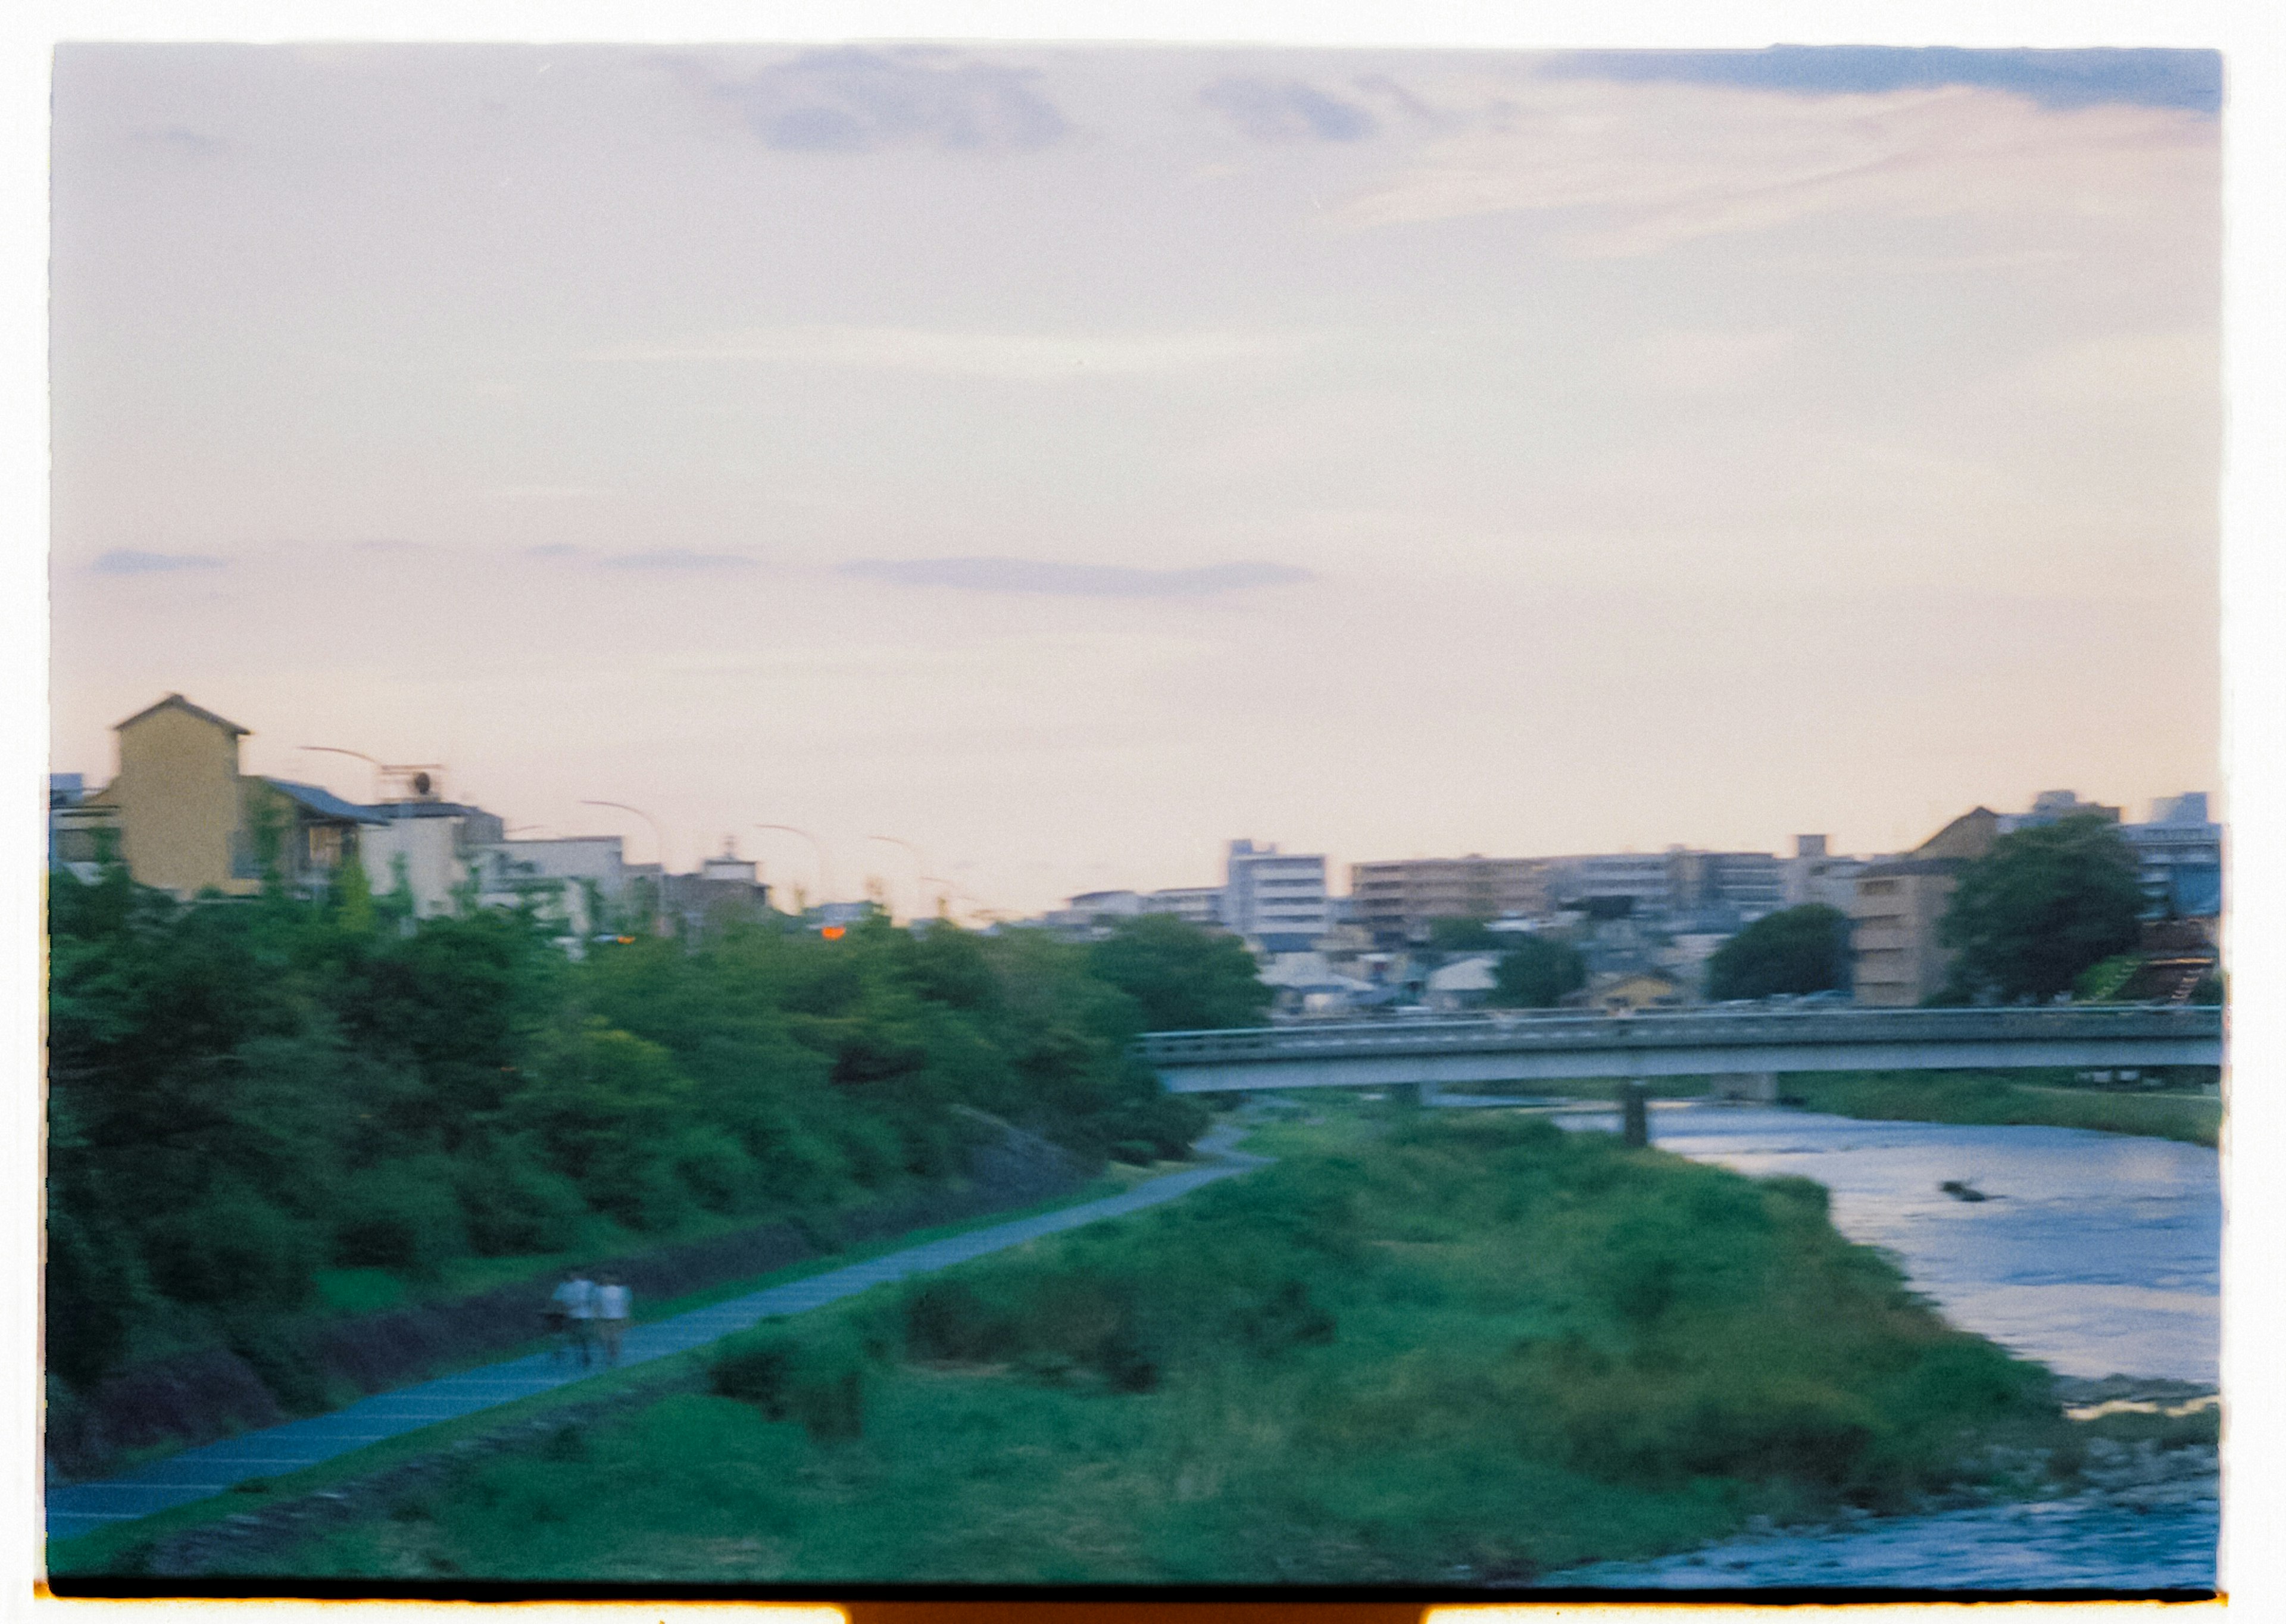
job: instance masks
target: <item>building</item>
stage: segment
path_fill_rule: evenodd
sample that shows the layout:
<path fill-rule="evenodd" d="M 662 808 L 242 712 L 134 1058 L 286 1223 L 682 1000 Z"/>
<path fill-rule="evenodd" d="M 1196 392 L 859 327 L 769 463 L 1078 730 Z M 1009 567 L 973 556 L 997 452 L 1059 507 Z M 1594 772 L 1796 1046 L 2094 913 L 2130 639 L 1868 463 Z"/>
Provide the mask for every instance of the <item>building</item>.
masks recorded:
<path fill-rule="evenodd" d="M 761 881 L 756 863 L 737 855 L 733 843 L 726 839 L 723 852 L 703 861 L 697 873 L 664 875 L 658 879 L 662 913 L 685 935 L 696 935 L 734 920 L 758 918 L 769 910 L 769 886 Z"/>
<path fill-rule="evenodd" d="M 1663 911 L 1670 906 L 1672 893 L 1671 867 L 1668 855 L 1625 853 L 1559 857 L 1545 859 L 1550 904 L 1559 907 L 1581 903 L 1596 899 L 1627 899 L 1633 912 Z"/>
<path fill-rule="evenodd" d="M 1452 1013 L 1484 1006 L 1496 989 L 1499 954 L 1478 954 L 1455 958 L 1429 972 L 1424 981 L 1424 1001 L 1433 1009 Z"/>
<path fill-rule="evenodd" d="M 1582 990 L 1565 998 L 1566 1006 L 1583 1007 L 1610 1014 L 1631 1013 L 1643 1009 L 1677 1007 L 1687 1001 L 1683 985 L 1662 973 L 1648 970 L 1615 972 L 1595 976 Z"/>
<path fill-rule="evenodd" d="M 1459 858 L 1429 858 L 1353 863 L 1350 870 L 1350 908 L 1353 922 L 1371 932 L 1376 941 L 1388 945 L 1424 938 L 1431 921 L 1441 918 L 1492 918 L 1502 917 L 1535 917 L 1547 911 L 1549 902 L 1548 866 L 1541 859 L 1492 858 L 1472 855 Z"/>
<path fill-rule="evenodd" d="M 1259 943 L 1269 953 L 1306 950 L 1328 929 L 1329 918 L 1323 855 L 1281 854 L 1274 844 L 1261 847 L 1248 840 L 1233 840 L 1228 846 L 1222 922 L 1226 928 Z"/>
<path fill-rule="evenodd" d="M 1823 834 L 1796 835 L 1794 855 L 1783 862 L 1782 895 L 1785 908 L 1816 904 L 1827 906 L 1847 914 L 1853 905 L 1856 873 L 1865 865 L 1857 858 L 1830 854 L 1827 837 Z"/>
<path fill-rule="evenodd" d="M 481 891 L 481 877 L 474 871 L 477 852 L 506 842 L 502 819 L 473 805 L 443 800 L 428 772 L 421 772 L 405 784 L 406 793 L 364 808 L 376 821 L 361 836 L 360 851 L 369 887 L 376 896 L 404 895 L 415 917 L 429 918 L 453 912 L 472 883 Z"/>
<path fill-rule="evenodd" d="M 1218 928 L 1223 925 L 1225 893 L 1221 887 L 1164 888 L 1140 896 L 1139 912 L 1171 914 L 1204 928 Z"/>
<path fill-rule="evenodd" d="M 268 873 L 293 890 L 305 892 L 326 885 L 342 863 L 358 859 L 361 835 L 376 820 L 367 809 L 343 800 L 319 786 L 241 774 L 240 742 L 250 730 L 193 704 L 177 692 L 114 726 L 119 768 L 106 788 L 59 808 L 51 791 L 51 829 L 69 852 L 90 851 L 86 862 L 107 837 L 136 882 L 187 899 L 209 892 L 241 896 L 258 893 Z"/>
<path fill-rule="evenodd" d="M 2069 816 L 2095 815 L 2115 824 L 2121 822 L 2122 808 L 2080 800 L 2071 789 L 2039 792 L 2027 813 L 2002 816 L 1998 821 L 1998 832 L 2005 834 L 2021 830 L 2050 824 Z"/>
<path fill-rule="evenodd" d="M 1981 806 L 1954 820 L 1908 855 L 1869 862 L 1856 873 L 1850 913 L 1854 983 L 1857 1003 L 1885 1006 L 1913 1006 L 1941 991 L 1946 984 L 1951 956 L 1939 940 L 1939 926 L 1965 864 L 1988 853 L 1999 832 L 2000 816 Z"/>
<path fill-rule="evenodd" d="M 470 842 L 461 861 L 477 906 L 513 908 L 530 905 L 538 916 L 558 926 L 558 934 L 576 941 L 634 920 L 619 917 L 630 907 L 647 916 L 656 911 L 655 889 L 639 900 L 629 897 L 629 867 L 625 863 L 621 837 L 610 835 Z"/>
<path fill-rule="evenodd" d="M 2136 852 L 2141 878 L 2154 913 L 2161 918 L 2215 918 L 2221 911 L 2223 830 L 2219 824 L 2210 820 L 2205 792 L 2190 792 L 2154 801 L 2148 823 L 2123 824 L 2120 832 Z"/>

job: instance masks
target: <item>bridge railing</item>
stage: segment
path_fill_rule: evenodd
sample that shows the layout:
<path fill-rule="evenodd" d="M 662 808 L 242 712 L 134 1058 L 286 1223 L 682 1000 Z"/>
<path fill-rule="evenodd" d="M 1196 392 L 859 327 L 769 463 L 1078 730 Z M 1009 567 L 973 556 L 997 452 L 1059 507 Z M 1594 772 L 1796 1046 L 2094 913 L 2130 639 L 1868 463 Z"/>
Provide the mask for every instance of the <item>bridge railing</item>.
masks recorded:
<path fill-rule="evenodd" d="M 1232 1060 L 1381 1053 L 1430 1053 L 1467 1050 L 1506 1051 L 1825 1045 L 1877 1042 L 2025 1042 L 2073 1038 L 2197 1038 L 2220 1036 L 2223 1012 L 2209 1006 L 2122 1005 L 2118 1006 L 1834 1010 L 1659 1011 L 1623 1015 L 1497 1014 L 1433 1021 L 1385 1021 L 1151 1033 L 1139 1039 L 1136 1052 L 1150 1065 L 1167 1067 Z"/>

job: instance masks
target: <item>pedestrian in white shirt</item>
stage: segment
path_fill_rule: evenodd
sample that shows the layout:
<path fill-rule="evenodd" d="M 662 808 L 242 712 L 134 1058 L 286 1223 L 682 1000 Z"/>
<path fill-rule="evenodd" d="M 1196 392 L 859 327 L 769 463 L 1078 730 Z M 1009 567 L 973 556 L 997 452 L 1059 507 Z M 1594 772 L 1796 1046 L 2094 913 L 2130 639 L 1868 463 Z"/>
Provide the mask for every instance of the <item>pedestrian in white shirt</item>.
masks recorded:
<path fill-rule="evenodd" d="M 590 1366 L 592 1336 L 597 1287 L 582 1271 L 567 1270 L 564 1280 L 556 1289 L 550 1301 L 564 1316 L 570 1343 L 576 1351 L 580 1368 Z"/>
<path fill-rule="evenodd" d="M 621 1344 L 631 1314 L 631 1291 L 614 1275 L 605 1275 L 596 1292 L 595 1312 L 601 1333 L 607 1366 L 618 1364 Z"/>

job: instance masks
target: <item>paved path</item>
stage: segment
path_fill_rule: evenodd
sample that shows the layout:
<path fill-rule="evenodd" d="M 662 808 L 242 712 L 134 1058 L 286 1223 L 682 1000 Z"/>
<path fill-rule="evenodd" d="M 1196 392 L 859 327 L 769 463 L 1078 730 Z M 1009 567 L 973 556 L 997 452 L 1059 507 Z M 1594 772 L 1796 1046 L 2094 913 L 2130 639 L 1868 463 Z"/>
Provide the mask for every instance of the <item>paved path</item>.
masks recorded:
<path fill-rule="evenodd" d="M 48 1534 L 65 1539 L 219 1494 L 249 1478 L 278 1477 L 315 1465 L 382 1440 L 570 1384 L 595 1375 L 543 1352 L 367 1398 L 336 1412 L 274 1426 L 185 1452 L 114 1478 L 51 1486 L 46 1497 Z M 801 1313 L 908 1276 L 938 1270 L 1033 1240 L 1169 1202 L 1206 1184 L 1264 1165 L 1267 1160 L 1233 1149 L 1247 1129 L 1228 1123 L 1210 1131 L 1196 1146 L 1211 1164 L 1158 1178 L 1120 1194 L 983 1228 L 877 1257 L 628 1329 L 619 1363 L 628 1367 L 698 1348 L 768 1318 Z"/>

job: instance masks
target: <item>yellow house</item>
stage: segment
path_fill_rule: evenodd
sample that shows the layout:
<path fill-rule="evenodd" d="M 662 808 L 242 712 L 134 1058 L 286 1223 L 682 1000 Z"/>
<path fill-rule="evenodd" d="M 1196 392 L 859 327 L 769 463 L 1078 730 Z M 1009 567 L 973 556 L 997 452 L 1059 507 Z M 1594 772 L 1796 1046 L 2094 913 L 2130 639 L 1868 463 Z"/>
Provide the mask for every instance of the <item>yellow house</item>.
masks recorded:
<path fill-rule="evenodd" d="M 115 726 L 119 769 L 109 786 L 85 800 L 92 817 L 108 816 L 117 832 L 118 854 L 137 882 L 187 898 L 210 889 L 231 896 L 258 893 L 266 860 L 291 887 L 321 882 L 341 861 L 356 854 L 357 831 L 371 816 L 314 786 L 240 775 L 239 741 L 250 731 L 177 695 L 171 695 Z"/>

